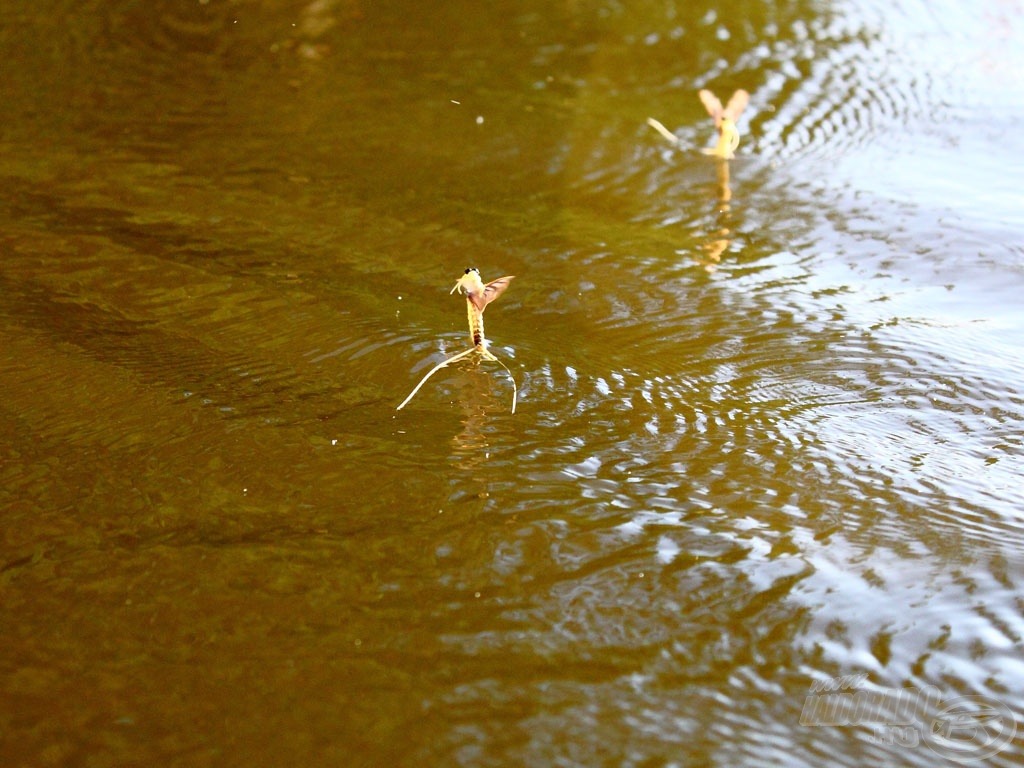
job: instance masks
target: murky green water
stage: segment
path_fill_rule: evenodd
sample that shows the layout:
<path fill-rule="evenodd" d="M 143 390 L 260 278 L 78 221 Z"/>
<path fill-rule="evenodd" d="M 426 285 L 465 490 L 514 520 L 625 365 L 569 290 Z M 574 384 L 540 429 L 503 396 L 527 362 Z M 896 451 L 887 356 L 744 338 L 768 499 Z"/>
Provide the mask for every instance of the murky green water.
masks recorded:
<path fill-rule="evenodd" d="M 14 3 L 0 11 L 4 112 L 0 135 L 0 761 L 4 766 L 513 765 L 607 766 L 956 764 L 998 748 L 985 764 L 1014 765 L 1024 757 L 1024 493 L 1020 485 L 1024 405 L 1024 137 L 1024 6 L 1017 0 L 876 3 L 362 3 L 358 1 Z M 488 337 L 520 385 L 515 416 L 506 374 L 488 363 L 442 370 L 401 413 L 394 408 L 431 366 L 466 345 L 464 299 L 447 293 L 466 265 L 517 279 L 487 313 Z M 878 709 L 845 726 L 816 705 L 817 687 L 844 675 L 852 692 L 891 697 L 905 686 L 936 693 L 910 722 Z M 697 151 L 713 134 L 695 90 L 751 90 L 739 155 L 727 168 Z M 942 732 L 962 695 L 1002 709 L 995 719 Z M 685 149 L 674 149 L 644 123 L 653 116 L 677 132 Z"/>

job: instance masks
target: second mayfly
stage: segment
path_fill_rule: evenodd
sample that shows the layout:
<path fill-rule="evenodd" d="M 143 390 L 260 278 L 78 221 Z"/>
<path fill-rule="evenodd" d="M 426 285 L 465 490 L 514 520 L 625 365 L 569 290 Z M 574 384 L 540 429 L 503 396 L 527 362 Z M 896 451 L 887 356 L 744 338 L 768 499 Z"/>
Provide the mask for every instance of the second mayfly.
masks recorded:
<path fill-rule="evenodd" d="M 440 369 L 476 353 L 486 360 L 496 362 L 508 373 L 513 387 L 512 413 L 515 412 L 517 397 L 516 383 L 508 367 L 488 350 L 488 343 L 484 334 L 483 313 L 487 305 L 498 297 L 507 287 L 514 276 L 505 276 L 483 284 L 478 268 L 471 267 L 466 269 L 450 292 L 458 291 L 466 296 L 468 321 L 472 345 L 469 349 L 455 355 L 439 363 L 426 374 L 396 410 L 400 410 L 409 402 L 428 379 Z"/>

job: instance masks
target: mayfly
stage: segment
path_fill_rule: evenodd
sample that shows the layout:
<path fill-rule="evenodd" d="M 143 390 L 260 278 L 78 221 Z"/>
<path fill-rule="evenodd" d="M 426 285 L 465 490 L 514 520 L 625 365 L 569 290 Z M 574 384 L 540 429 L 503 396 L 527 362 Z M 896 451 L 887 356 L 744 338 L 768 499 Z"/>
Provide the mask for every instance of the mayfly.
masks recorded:
<path fill-rule="evenodd" d="M 496 362 L 508 373 L 513 387 L 512 413 L 516 412 L 517 390 L 515 380 L 507 366 L 488 350 L 488 342 L 484 333 L 483 313 L 487 305 L 503 293 L 514 276 L 505 276 L 483 284 L 478 268 L 468 267 L 449 293 L 457 291 L 466 296 L 468 321 L 472 345 L 469 349 L 448 358 L 435 366 L 426 374 L 396 410 L 400 410 L 410 401 L 423 385 L 434 373 L 451 364 L 476 353 L 486 360 Z"/>
<path fill-rule="evenodd" d="M 736 123 L 749 101 L 749 93 L 741 89 L 734 92 L 727 105 L 723 108 L 721 102 L 710 90 L 702 89 L 698 95 L 702 103 L 712 118 L 719 135 L 715 147 L 703 150 L 706 154 L 710 154 L 726 159 L 732 159 L 740 142 L 740 136 Z"/>
<path fill-rule="evenodd" d="M 701 150 L 705 153 L 725 159 L 732 159 L 739 144 L 740 138 L 736 122 L 749 101 L 749 94 L 744 90 L 738 90 L 734 93 L 727 106 L 723 108 L 720 101 L 711 91 L 704 89 L 697 94 L 714 121 L 719 136 L 715 147 Z M 678 146 L 680 139 L 655 118 L 648 118 L 646 123 L 671 143 Z"/>

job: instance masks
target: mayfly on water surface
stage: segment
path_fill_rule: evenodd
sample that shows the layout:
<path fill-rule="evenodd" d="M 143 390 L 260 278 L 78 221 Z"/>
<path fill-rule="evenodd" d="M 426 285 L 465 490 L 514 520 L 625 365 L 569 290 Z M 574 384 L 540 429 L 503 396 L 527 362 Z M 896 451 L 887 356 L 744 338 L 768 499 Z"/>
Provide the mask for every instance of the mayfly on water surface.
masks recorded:
<path fill-rule="evenodd" d="M 514 276 L 505 276 L 486 283 L 482 281 L 479 270 L 474 267 L 468 267 L 452 289 L 450 293 L 457 291 L 466 296 L 468 322 L 472 346 L 468 349 L 452 356 L 433 367 L 421 380 L 396 410 L 401 410 L 415 395 L 423 385 L 434 373 L 451 364 L 475 354 L 486 360 L 498 363 L 508 374 L 513 386 L 512 413 L 516 413 L 517 389 L 515 380 L 507 366 L 488 350 L 488 342 L 484 332 L 483 313 L 487 305 L 499 297 L 508 286 Z"/>

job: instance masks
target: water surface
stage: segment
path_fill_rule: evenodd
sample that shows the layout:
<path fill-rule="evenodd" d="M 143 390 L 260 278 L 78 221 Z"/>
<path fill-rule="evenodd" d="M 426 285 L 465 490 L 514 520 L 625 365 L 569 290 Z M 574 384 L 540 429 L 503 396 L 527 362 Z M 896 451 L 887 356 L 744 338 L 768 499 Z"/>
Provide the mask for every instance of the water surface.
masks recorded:
<path fill-rule="evenodd" d="M 72 3 L 15 3 L 0 13 L 0 41 L 8 62 L 0 146 L 0 501 L 1 761 L 5 765 L 932 765 L 957 758 L 929 735 L 934 711 L 926 712 L 914 747 L 881 726 L 801 725 L 810 686 L 848 675 L 865 691 L 937 687 L 943 702 L 974 695 L 1024 713 L 1021 444 L 1024 427 L 1024 204 L 1024 137 L 1024 7 L 1019 2 L 947 3 L 448 4 L 439 9 L 404 2 Z M 394 408 L 431 366 L 466 345 L 464 300 L 447 293 L 466 265 L 517 278 L 487 313 L 487 333 L 521 388 L 514 417 L 505 372 L 487 363 L 442 370 L 401 413 Z M 712 127 L 695 95 L 698 88 L 751 91 L 739 156 L 726 167 L 696 150 L 712 143 Z M 1020 736 L 987 762 L 1011 766 L 1024 756 Z M 644 123 L 652 115 L 677 132 L 675 149 Z"/>

